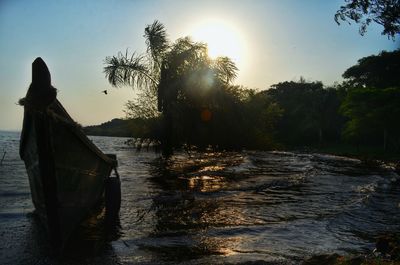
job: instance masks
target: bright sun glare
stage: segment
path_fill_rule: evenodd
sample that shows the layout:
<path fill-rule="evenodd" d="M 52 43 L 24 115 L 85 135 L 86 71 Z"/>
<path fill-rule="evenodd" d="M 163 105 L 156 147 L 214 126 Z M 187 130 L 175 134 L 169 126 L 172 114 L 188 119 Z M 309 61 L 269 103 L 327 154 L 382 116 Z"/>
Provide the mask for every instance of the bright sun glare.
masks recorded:
<path fill-rule="evenodd" d="M 237 29 L 228 23 L 221 20 L 208 20 L 194 26 L 190 33 L 194 40 L 206 43 L 208 46 L 208 53 L 211 58 L 215 58 L 219 56 L 226 56 L 232 59 L 237 65 L 240 69 L 244 59 L 245 54 L 244 43 L 241 35 Z"/>

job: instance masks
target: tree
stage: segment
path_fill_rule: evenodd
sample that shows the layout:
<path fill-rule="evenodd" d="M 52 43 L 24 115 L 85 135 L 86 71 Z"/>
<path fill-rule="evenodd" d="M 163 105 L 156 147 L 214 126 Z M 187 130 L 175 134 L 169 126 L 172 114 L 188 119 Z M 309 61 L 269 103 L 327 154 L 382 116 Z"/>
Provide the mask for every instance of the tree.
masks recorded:
<path fill-rule="evenodd" d="M 157 88 L 159 84 L 161 68 L 161 61 L 164 57 L 170 45 L 165 30 L 164 25 L 157 21 L 154 21 L 153 25 L 148 25 L 145 29 L 145 41 L 147 46 L 147 50 L 145 54 L 139 54 L 133 53 L 129 57 L 128 50 L 124 53 L 120 52 L 115 56 L 106 57 L 105 62 L 104 72 L 110 84 L 115 87 L 124 86 L 138 87 L 141 92 L 138 96 L 138 99 L 135 104 L 133 100 L 128 104 L 141 108 L 148 108 L 149 105 L 153 111 L 156 107 Z M 154 113 L 149 114 L 146 110 L 138 111 L 140 117 L 142 112 L 152 116 L 158 114 Z"/>
<path fill-rule="evenodd" d="M 139 100 L 128 102 L 128 108 L 137 108 L 141 111 L 132 110 L 132 114 L 140 116 L 150 112 L 149 116 L 155 116 L 154 108 L 158 110 L 162 115 L 164 126 L 164 132 L 161 138 L 163 153 L 168 156 L 172 151 L 172 147 L 180 145 L 184 137 L 178 123 L 182 120 L 181 109 L 190 104 L 199 107 L 204 104 L 206 98 L 212 93 L 217 93 L 227 87 L 236 76 L 237 69 L 234 63 L 227 57 L 220 57 L 212 61 L 208 56 L 206 44 L 193 42 L 189 37 L 182 38 L 171 44 L 168 40 L 164 25 L 156 20 L 145 28 L 145 35 L 147 50 L 145 54 L 133 54 L 129 56 L 127 51 L 124 55 L 121 51 L 117 56 L 106 57 L 104 71 L 110 83 L 117 87 L 126 85 L 139 88 L 142 92 L 139 96 Z"/>
<path fill-rule="evenodd" d="M 388 143 L 392 143 L 395 149 L 400 149 L 400 137 L 398 136 L 400 132 L 400 126 L 398 122 L 398 117 L 400 117 L 400 88 L 387 88 L 383 89 L 371 88 L 354 88 L 349 90 L 347 95 L 341 106 L 341 112 L 350 119 L 344 131 L 344 136 L 351 140 L 355 141 L 359 143 L 362 141 L 366 144 L 373 144 L 380 141 L 376 139 L 382 139 L 381 142 L 384 150 L 387 150 Z"/>
<path fill-rule="evenodd" d="M 341 110 L 344 115 L 349 118 L 344 131 L 344 135 L 346 138 L 359 143 L 374 144 L 382 141 L 385 151 L 389 143 L 395 146 L 400 146 L 399 137 L 399 128 L 397 120 L 400 115 L 400 49 L 392 52 L 382 52 L 378 55 L 373 55 L 359 59 L 357 64 L 351 67 L 344 72 L 343 76 L 346 80 L 342 86 L 346 88 L 346 94 L 341 106 Z"/>
<path fill-rule="evenodd" d="M 283 110 L 279 104 L 265 91 L 258 92 L 258 94 L 251 90 L 244 102 L 243 114 L 243 121 L 240 125 L 247 129 L 242 134 L 242 138 L 248 140 L 243 146 L 254 149 L 270 149 L 275 147 L 278 145 L 276 141 L 276 127 L 283 114 Z"/>
<path fill-rule="evenodd" d="M 359 31 L 361 35 L 364 35 L 367 29 L 368 25 L 372 22 L 382 25 L 384 28 L 381 35 L 387 35 L 394 40 L 396 34 L 400 32 L 400 0 L 345 0 L 345 5 L 341 6 L 335 15 L 335 20 L 339 25 L 341 21 L 346 21 L 350 24 L 349 19 L 360 24 Z"/>
<path fill-rule="evenodd" d="M 283 110 L 282 118 L 278 121 L 278 133 L 280 140 L 284 143 L 291 145 L 300 145 L 314 143 L 321 143 L 327 140 L 337 140 L 343 121 L 342 117 L 337 113 L 340 105 L 338 95 L 336 89 L 324 89 L 322 82 L 307 82 L 303 79 L 297 82 L 284 82 L 273 85 L 267 92 L 271 97 Z"/>
<path fill-rule="evenodd" d="M 400 82 L 400 49 L 391 52 L 383 51 L 378 55 L 373 55 L 365 57 L 359 59 L 357 64 L 347 69 L 342 76 L 345 78 L 348 86 L 357 87 L 366 87 L 385 88 L 399 86 Z"/>

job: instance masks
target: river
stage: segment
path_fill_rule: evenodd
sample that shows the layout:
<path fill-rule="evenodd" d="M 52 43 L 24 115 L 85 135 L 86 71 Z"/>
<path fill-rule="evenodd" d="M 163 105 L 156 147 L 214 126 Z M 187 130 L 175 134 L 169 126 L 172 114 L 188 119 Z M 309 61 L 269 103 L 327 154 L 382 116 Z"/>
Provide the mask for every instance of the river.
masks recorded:
<path fill-rule="evenodd" d="M 29 186 L 24 165 L 18 156 L 19 132 L 0 132 L 0 160 L 5 155 L 0 168 L 0 264 L 251 264 L 256 261 L 260 264 L 297 264 L 304 258 L 312 255 L 335 252 L 341 254 L 370 252 L 374 247 L 374 237 L 387 232 L 400 232 L 400 177 L 389 168 L 371 168 L 356 159 L 318 154 L 306 154 L 291 152 L 270 152 L 248 151 L 239 152 L 177 153 L 168 161 L 161 159 L 159 154 L 143 149 L 139 152 L 126 144 L 127 138 L 91 137 L 92 141 L 105 153 L 114 153 L 118 156 L 122 187 L 122 203 L 120 215 L 121 236 L 94 255 L 62 259 L 54 256 L 42 235 L 43 231 L 34 218 Z"/>

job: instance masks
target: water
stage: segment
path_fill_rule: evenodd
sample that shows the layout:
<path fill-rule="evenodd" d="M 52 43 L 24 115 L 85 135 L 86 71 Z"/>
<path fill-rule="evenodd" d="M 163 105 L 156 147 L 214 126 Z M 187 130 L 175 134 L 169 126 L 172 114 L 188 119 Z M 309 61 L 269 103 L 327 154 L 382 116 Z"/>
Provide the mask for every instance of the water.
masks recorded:
<path fill-rule="evenodd" d="M 387 232 L 400 232 L 400 177 L 390 169 L 369 168 L 358 160 L 318 154 L 303 154 L 286 152 L 194 153 L 178 153 L 169 162 L 163 161 L 155 152 L 143 150 L 139 152 L 125 144 L 126 138 L 98 137 L 91 138 L 105 153 L 117 153 L 122 184 L 122 206 L 120 216 L 123 235 L 96 255 L 63 259 L 52 256 L 49 246 L 42 236 L 43 232 L 32 215 L 33 209 L 27 177 L 23 163 L 18 157 L 19 133 L 0 132 L 0 159 L 5 151 L 7 152 L 0 168 L 0 264 L 220 264 L 241 264 L 254 261 L 287 264 L 298 264 L 303 258 L 311 255 L 336 252 L 342 254 L 368 252 L 373 249 L 375 236 Z"/>

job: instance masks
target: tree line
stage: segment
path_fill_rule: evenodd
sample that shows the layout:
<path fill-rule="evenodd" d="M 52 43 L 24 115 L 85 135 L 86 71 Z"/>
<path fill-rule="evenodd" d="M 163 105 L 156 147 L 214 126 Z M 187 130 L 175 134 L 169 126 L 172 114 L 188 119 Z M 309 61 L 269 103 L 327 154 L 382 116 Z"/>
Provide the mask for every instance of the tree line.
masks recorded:
<path fill-rule="evenodd" d="M 332 87 L 326 87 L 320 81 L 307 81 L 302 78 L 297 81 L 283 82 L 273 85 L 268 89 L 261 92 L 232 84 L 238 70 L 233 62 L 227 57 L 212 59 L 208 56 L 206 44 L 192 41 L 189 37 L 181 38 L 173 42 L 169 41 L 163 24 L 157 21 L 145 27 L 146 53 L 128 55 L 128 52 L 106 58 L 104 71 L 110 83 L 114 86 L 130 86 L 138 88 L 139 93 L 136 98 L 127 102 L 125 109 L 128 117 L 141 122 L 143 135 L 136 136 L 153 138 L 161 142 L 164 155 L 169 156 L 173 149 L 182 147 L 203 149 L 210 148 L 215 150 L 268 149 L 346 142 L 358 145 L 381 145 L 383 149 L 400 150 L 400 127 L 397 120 L 400 115 L 400 50 L 389 52 L 384 51 L 379 54 L 361 58 L 358 63 L 346 70 L 343 75 L 345 81 Z"/>

